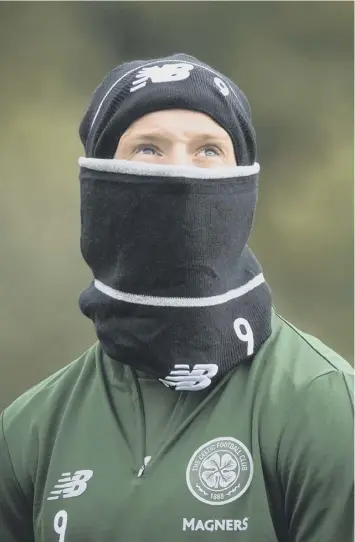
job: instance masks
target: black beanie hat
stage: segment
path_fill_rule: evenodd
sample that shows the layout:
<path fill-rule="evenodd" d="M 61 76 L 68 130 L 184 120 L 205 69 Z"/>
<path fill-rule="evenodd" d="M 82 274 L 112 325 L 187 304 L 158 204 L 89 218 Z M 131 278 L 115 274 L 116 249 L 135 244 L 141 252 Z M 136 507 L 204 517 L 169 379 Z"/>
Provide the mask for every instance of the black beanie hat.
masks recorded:
<path fill-rule="evenodd" d="M 87 157 L 102 158 L 112 158 L 115 153 L 120 137 L 133 122 L 144 115 L 158 110 L 175 109 L 184 109 L 202 112 L 208 115 L 228 132 L 233 143 L 238 165 L 252 165 L 256 157 L 256 141 L 254 129 L 252 125 L 250 107 L 246 97 L 238 87 L 229 79 L 193 57 L 185 54 L 176 54 L 168 57 L 151 60 L 126 62 L 113 69 L 96 89 L 88 109 L 81 123 L 79 132 Z"/>

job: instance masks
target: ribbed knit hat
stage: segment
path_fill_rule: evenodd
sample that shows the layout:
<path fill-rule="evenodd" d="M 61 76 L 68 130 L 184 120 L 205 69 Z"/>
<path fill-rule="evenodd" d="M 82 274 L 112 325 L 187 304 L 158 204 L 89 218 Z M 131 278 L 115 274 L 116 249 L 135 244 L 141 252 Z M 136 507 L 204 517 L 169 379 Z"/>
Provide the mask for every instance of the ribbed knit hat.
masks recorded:
<path fill-rule="evenodd" d="M 112 158 L 115 153 L 120 137 L 133 122 L 144 115 L 158 110 L 175 109 L 185 109 L 206 113 L 228 132 L 233 143 L 238 165 L 252 165 L 256 157 L 256 141 L 254 129 L 252 125 L 250 107 L 246 96 L 231 80 L 195 58 L 185 54 L 176 54 L 168 57 L 150 60 L 138 60 L 124 63 L 112 70 L 95 90 L 90 104 L 81 123 L 79 132 L 87 157 L 104 158 Z"/>

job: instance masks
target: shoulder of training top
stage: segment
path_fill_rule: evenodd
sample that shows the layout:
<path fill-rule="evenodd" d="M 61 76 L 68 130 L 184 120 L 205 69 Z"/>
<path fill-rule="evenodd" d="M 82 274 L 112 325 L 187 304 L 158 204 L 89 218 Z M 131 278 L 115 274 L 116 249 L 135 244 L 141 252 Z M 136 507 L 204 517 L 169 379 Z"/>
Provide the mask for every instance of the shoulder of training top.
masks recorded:
<path fill-rule="evenodd" d="M 79 382 L 90 384 L 95 374 L 95 363 L 100 343 L 96 342 L 78 358 L 72 362 L 32 387 L 27 390 L 6 408 L 3 413 L 4 417 L 4 427 L 8 426 L 11 422 L 22 418 L 34 421 L 37 417 L 40 418 L 45 409 L 50 408 L 61 411 L 65 406 L 71 397 L 76 391 L 76 384 Z"/>

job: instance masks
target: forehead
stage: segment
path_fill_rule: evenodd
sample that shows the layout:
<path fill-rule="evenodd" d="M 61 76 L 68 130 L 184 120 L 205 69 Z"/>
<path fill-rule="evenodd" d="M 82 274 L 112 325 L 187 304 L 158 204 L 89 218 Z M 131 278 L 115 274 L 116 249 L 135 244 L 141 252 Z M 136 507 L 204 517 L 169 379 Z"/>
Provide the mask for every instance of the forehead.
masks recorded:
<path fill-rule="evenodd" d="M 172 109 L 168 110 L 158 111 L 145 115 L 134 122 L 126 131 L 122 137 L 138 137 L 154 133 L 174 133 L 179 132 L 192 137 L 200 135 L 209 136 L 207 135 L 223 138 L 229 138 L 228 133 L 210 117 L 203 113 L 195 111 L 180 109 Z"/>

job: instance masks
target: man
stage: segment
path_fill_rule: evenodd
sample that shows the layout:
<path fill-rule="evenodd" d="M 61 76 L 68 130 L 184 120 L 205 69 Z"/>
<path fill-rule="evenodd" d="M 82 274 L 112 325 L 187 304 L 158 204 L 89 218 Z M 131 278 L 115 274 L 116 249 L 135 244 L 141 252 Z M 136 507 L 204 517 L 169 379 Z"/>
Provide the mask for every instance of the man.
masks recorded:
<path fill-rule="evenodd" d="M 151 542 L 167 538 L 173 542 L 239 540 L 245 542 L 350 542 L 353 538 L 353 377 L 350 365 L 318 340 L 299 331 L 275 312 L 260 264 L 247 246 L 256 202 L 258 171 L 255 137 L 247 99 L 232 81 L 194 58 L 181 54 L 161 59 L 126 63 L 113 70 L 96 90 L 79 130 L 87 157 L 80 159 L 82 254 L 93 273 L 93 283 L 80 295 L 80 308 L 94 323 L 99 341 L 75 361 L 25 393 L 3 412 L 0 446 L 0 542 Z"/>

